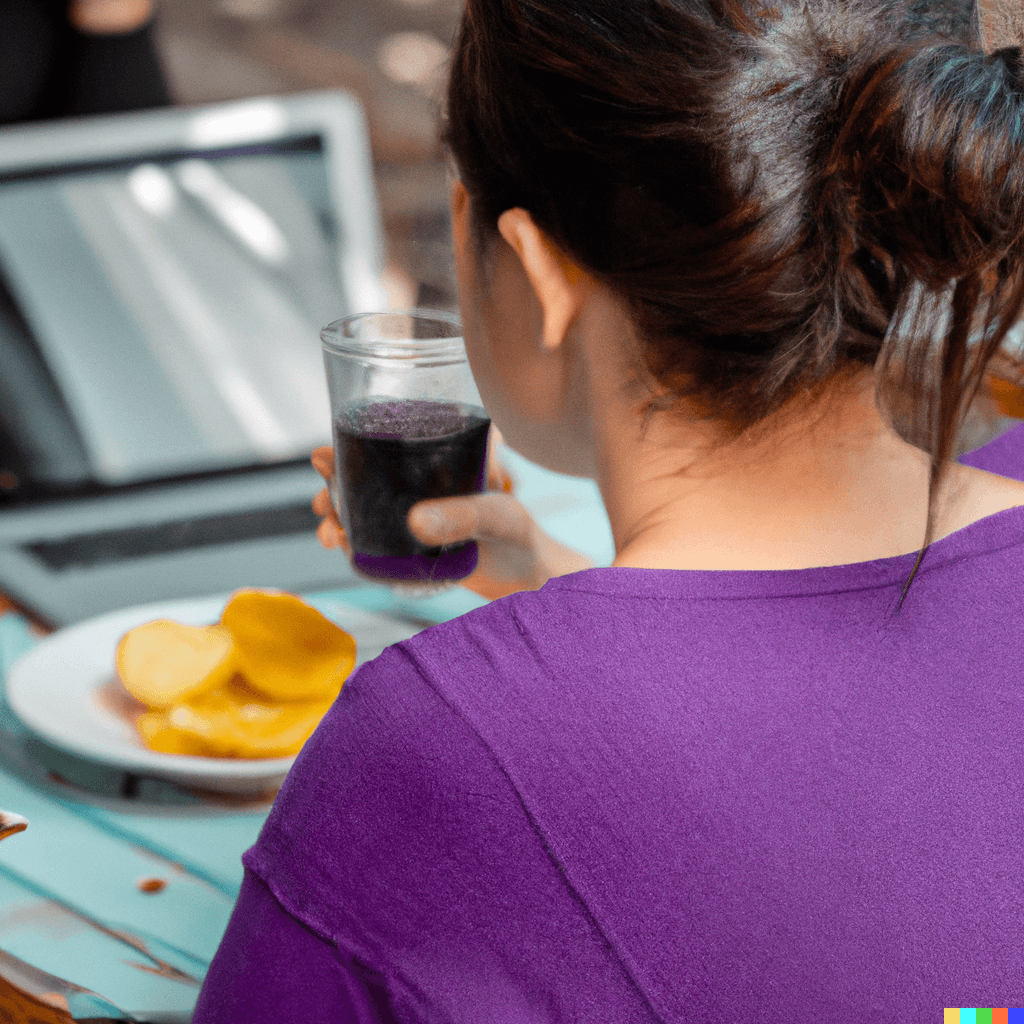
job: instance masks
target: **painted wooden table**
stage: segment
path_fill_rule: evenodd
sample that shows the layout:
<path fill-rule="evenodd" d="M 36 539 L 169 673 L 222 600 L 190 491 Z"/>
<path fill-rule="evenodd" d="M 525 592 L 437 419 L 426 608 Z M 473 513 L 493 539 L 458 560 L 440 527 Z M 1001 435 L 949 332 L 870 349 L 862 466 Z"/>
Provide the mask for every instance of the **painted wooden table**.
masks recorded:
<path fill-rule="evenodd" d="M 0 1022 L 123 1018 L 153 1021 L 189 1021 L 201 980 L 224 932 L 242 877 L 241 854 L 256 838 L 270 806 L 265 802 L 197 795 L 173 785 L 86 762 L 42 743 L 23 728 L 4 701 L 0 700 L 0 807 L 28 818 L 29 828 L 0 842 Z M 508 452 L 507 464 L 517 482 L 517 493 L 549 533 L 589 554 L 599 564 L 608 564 L 613 556 L 610 531 L 594 484 L 545 472 Z M 425 600 L 402 600 L 380 586 L 331 593 L 330 599 L 421 624 L 449 619 L 483 602 L 460 588 Z M 41 639 L 21 615 L 0 612 L 0 673 L 6 670 Z"/>

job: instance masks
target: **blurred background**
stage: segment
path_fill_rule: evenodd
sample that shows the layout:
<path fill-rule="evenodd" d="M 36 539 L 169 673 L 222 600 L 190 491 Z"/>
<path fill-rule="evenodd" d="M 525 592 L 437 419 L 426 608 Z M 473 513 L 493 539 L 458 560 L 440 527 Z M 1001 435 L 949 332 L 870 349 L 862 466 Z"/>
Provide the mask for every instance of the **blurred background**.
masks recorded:
<path fill-rule="evenodd" d="M 0 591 L 51 624 L 69 622 L 107 608 L 255 584 L 306 592 L 351 583 L 347 562 L 320 549 L 309 501 L 323 483 L 308 463 L 310 449 L 330 442 L 330 414 L 317 331 L 336 317 L 377 308 L 458 308 L 448 214 L 448 171 L 438 140 L 445 76 L 462 0 L 0 0 L 0 417 Z M 130 113 L 170 105 L 181 110 L 270 96 L 285 100 L 199 114 Z M 370 169 L 357 117 L 334 92 L 343 89 L 360 103 L 368 126 Z M 270 125 L 282 118 L 300 134 L 279 140 Z M 380 241 L 368 171 L 380 206 Z"/>
<path fill-rule="evenodd" d="M 457 304 L 448 227 L 446 169 L 437 141 L 445 66 L 461 8 L 461 0 L 156 0 L 155 41 L 174 103 L 191 105 L 263 95 L 343 88 L 357 96 L 368 117 L 377 186 L 388 243 L 386 284 L 393 307 L 415 305 L 454 309 Z"/>

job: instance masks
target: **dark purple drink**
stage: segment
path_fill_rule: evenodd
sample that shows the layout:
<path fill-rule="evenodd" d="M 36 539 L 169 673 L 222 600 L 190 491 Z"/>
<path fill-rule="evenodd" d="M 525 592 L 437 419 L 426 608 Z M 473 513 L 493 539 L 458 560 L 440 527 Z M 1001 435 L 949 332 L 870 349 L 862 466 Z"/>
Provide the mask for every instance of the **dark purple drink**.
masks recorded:
<path fill-rule="evenodd" d="M 487 437 L 490 422 L 482 408 L 461 403 L 418 400 L 374 401 L 347 409 L 334 423 L 335 463 L 345 529 L 352 547 L 352 564 L 361 574 L 381 581 L 411 583 L 439 583 L 463 579 L 474 570 L 479 555 L 475 541 L 444 547 L 426 547 L 413 537 L 405 524 L 411 506 L 423 499 L 482 492 L 485 485 Z"/>

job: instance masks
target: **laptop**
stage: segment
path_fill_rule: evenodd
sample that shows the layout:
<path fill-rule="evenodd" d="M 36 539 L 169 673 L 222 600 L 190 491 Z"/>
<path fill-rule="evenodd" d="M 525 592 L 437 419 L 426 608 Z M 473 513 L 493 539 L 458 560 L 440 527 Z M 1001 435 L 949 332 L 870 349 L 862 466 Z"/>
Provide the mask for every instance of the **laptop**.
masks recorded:
<path fill-rule="evenodd" d="M 310 499 L 323 483 L 308 464 L 310 449 L 330 442 L 330 415 L 318 334 L 321 326 L 348 314 L 386 308 L 381 282 L 382 232 L 363 114 L 353 97 L 334 91 L 0 129 L 0 591 L 48 625 L 59 626 L 134 604 L 255 586 L 300 591 L 331 589 L 356 582 L 344 556 L 318 545 Z"/>

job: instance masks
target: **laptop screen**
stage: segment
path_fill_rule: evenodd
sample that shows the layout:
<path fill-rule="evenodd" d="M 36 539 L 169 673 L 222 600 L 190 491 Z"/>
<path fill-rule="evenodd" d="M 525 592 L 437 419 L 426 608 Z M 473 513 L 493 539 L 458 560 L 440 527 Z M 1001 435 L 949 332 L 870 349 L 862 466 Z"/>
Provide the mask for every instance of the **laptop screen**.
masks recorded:
<path fill-rule="evenodd" d="M 157 480 L 305 459 L 313 446 L 329 442 L 329 412 L 318 333 L 323 325 L 347 313 L 338 260 L 339 231 L 321 139 L 313 136 L 257 146 L 156 154 L 148 158 L 0 174 L 0 505 L 17 505 L 47 497 L 99 492 Z"/>

